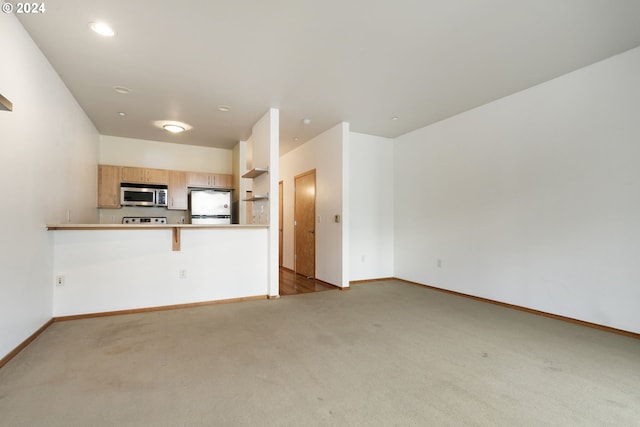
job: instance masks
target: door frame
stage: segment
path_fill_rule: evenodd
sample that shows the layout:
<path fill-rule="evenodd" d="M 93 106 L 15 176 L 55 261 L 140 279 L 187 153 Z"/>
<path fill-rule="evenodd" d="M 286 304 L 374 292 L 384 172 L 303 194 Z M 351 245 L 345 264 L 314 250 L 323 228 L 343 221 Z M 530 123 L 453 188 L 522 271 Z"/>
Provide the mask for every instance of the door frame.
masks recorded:
<path fill-rule="evenodd" d="M 294 227 L 293 240 L 294 270 L 297 274 L 297 267 L 298 263 L 297 256 L 297 236 L 298 228 L 296 222 L 297 214 L 296 210 L 297 206 L 297 180 L 308 175 L 314 175 L 313 217 L 314 228 L 313 251 L 313 276 L 315 279 L 316 273 L 316 262 L 317 236 L 315 223 L 316 219 L 317 185 L 316 169 L 315 168 L 294 176 L 294 201 L 293 205 L 294 209 Z"/>

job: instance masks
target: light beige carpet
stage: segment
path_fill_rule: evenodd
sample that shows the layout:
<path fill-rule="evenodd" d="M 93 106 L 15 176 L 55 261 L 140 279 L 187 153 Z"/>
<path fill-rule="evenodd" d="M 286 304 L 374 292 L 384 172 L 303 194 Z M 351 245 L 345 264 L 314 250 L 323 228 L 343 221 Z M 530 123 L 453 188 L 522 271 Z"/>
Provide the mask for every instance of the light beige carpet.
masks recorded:
<path fill-rule="evenodd" d="M 348 293 L 335 291 L 232 304 L 56 323 L 0 371 L 0 426 L 333 426 L 640 426 L 640 341 L 629 338 L 392 281 L 354 285 Z"/>

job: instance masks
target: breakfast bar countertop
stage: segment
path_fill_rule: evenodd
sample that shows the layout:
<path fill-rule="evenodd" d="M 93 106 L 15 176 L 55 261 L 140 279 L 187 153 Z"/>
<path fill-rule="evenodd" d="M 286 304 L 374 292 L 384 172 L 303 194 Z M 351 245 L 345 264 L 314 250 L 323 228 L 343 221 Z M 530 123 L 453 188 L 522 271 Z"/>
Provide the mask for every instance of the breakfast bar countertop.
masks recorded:
<path fill-rule="evenodd" d="M 181 230 L 219 230 L 224 229 L 249 230 L 268 229 L 269 225 L 257 225 L 251 224 L 247 225 L 233 224 L 206 224 L 187 224 L 177 223 L 175 224 L 51 224 L 47 225 L 47 230 L 54 231 L 87 231 L 138 230 L 167 230 L 171 231 L 172 235 L 171 243 L 173 251 L 181 251 Z"/>
<path fill-rule="evenodd" d="M 196 229 L 243 228 L 268 228 L 268 225 L 256 224 L 225 224 L 211 225 L 189 224 L 175 223 L 177 224 L 91 224 L 49 224 L 46 226 L 48 230 L 121 230 L 144 229 L 172 229 L 176 228 L 187 229 Z"/>

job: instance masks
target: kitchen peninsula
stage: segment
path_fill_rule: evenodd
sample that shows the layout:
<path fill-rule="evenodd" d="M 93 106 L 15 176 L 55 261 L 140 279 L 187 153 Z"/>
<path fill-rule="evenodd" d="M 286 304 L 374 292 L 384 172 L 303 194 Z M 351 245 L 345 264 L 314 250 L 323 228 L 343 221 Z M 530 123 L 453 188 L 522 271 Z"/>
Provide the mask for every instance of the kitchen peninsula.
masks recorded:
<path fill-rule="evenodd" d="M 268 199 L 252 202 L 240 201 L 238 223 L 249 222 L 254 224 L 189 224 L 190 215 L 188 201 L 189 191 L 195 189 L 234 191 L 235 202 L 250 189 L 260 194 L 278 194 L 277 176 L 267 173 L 248 180 L 240 178 L 255 163 L 266 170 L 278 170 L 278 111 L 272 108 L 252 127 L 252 161 L 246 159 L 247 143 L 237 144 L 237 159 L 232 156 L 231 150 L 204 151 L 197 148 L 103 136 L 97 174 L 97 224 L 68 224 L 52 223 L 48 228 L 53 247 L 52 272 L 53 316 L 59 318 L 119 312 L 142 311 L 251 299 L 275 298 L 278 294 L 278 204 Z M 167 193 L 152 206 L 127 206 L 122 203 L 122 183 L 142 185 L 151 188 L 167 188 Z M 123 223 L 128 217 L 167 217 L 163 223 Z M 242 213 L 252 207 L 254 212 L 251 217 Z M 164 160 L 151 163 L 148 158 Z"/>
<path fill-rule="evenodd" d="M 146 225 L 114 224 L 52 224 L 47 227 L 52 233 L 54 244 L 54 317 L 62 317 L 135 310 L 141 310 L 251 299 L 268 298 L 268 266 L 266 254 L 268 247 L 268 225 L 202 225 L 180 224 Z"/>

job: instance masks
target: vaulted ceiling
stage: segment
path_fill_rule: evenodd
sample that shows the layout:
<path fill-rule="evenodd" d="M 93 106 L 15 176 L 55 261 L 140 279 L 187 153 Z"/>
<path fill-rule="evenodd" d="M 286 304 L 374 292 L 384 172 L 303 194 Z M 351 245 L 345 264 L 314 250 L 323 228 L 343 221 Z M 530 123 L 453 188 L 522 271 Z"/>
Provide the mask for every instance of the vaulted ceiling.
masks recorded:
<path fill-rule="evenodd" d="M 45 13 L 17 15 L 101 134 L 224 148 L 250 136 L 252 126 L 271 106 L 281 109 L 281 152 L 286 152 L 341 121 L 349 122 L 353 131 L 392 138 L 545 81 L 640 45 L 640 2 L 636 0 L 394 0 L 233 0 L 181 0 L 57 0 L 45 3 Z M 153 124 L 161 120 L 177 120 L 193 126 L 189 131 L 174 136 Z M 89 22 L 108 22 L 116 33 L 113 37 L 101 37 L 90 30 Z M 131 90 L 125 95 L 114 90 L 119 85 Z M 219 111 L 219 105 L 231 106 L 231 111 Z"/>

